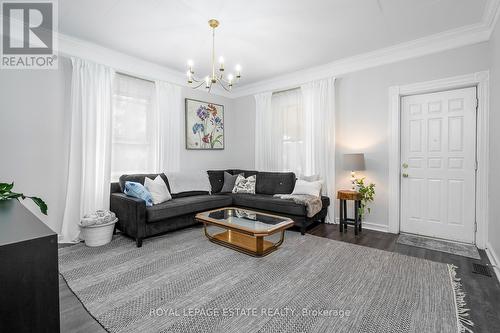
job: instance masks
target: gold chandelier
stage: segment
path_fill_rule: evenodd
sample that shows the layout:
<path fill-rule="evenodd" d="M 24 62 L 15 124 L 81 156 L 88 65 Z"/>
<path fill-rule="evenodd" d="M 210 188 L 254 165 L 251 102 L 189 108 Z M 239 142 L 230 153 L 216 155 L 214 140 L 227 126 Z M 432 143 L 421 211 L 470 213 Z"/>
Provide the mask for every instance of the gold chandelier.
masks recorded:
<path fill-rule="evenodd" d="M 220 56 L 218 70 L 216 70 L 215 57 L 215 30 L 219 25 L 219 21 L 215 19 L 208 20 L 209 25 L 212 29 L 212 52 L 211 56 L 212 70 L 211 74 L 202 79 L 195 77 L 194 73 L 192 60 L 188 60 L 187 82 L 194 90 L 204 85 L 206 90 L 210 92 L 213 85 L 218 83 L 224 90 L 229 91 L 232 89 L 233 85 L 237 83 L 241 77 L 241 65 L 236 65 L 235 69 L 236 71 L 236 75 L 228 74 L 226 78 L 224 78 L 224 74 L 225 70 L 224 65 L 224 58 Z"/>

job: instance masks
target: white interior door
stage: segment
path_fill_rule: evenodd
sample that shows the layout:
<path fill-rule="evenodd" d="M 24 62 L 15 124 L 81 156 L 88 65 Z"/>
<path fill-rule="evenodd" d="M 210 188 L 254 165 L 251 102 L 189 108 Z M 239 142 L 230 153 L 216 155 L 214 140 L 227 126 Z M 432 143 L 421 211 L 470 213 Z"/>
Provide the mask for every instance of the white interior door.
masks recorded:
<path fill-rule="evenodd" d="M 475 243 L 475 181 L 476 159 L 476 111 L 477 107 L 476 88 L 467 88 L 442 92 L 402 97 L 401 150 L 401 231 L 421 235 L 469 243 Z"/>

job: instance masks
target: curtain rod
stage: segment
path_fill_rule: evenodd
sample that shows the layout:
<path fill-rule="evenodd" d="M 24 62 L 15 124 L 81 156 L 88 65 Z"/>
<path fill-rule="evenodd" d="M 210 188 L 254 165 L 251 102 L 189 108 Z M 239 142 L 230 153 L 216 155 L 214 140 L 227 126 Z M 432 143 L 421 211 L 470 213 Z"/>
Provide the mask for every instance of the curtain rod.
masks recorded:
<path fill-rule="evenodd" d="M 126 73 L 118 71 L 116 71 L 116 73 L 121 75 L 137 79 L 153 83 L 155 83 L 155 81 L 153 80 L 147 79 L 133 75 Z"/>
<path fill-rule="evenodd" d="M 296 87 L 283 90 L 273 92 L 273 94 L 283 93 L 286 92 L 300 89 L 300 85 L 299 87 Z"/>

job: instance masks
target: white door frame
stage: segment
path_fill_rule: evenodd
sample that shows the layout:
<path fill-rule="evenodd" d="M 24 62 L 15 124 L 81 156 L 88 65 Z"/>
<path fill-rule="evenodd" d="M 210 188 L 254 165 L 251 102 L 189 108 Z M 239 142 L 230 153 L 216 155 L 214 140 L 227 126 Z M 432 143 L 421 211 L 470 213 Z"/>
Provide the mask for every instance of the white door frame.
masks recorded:
<path fill-rule="evenodd" d="M 477 87 L 478 108 L 477 119 L 477 146 L 476 151 L 478 166 L 476 174 L 476 219 L 477 227 L 475 239 L 477 248 L 482 249 L 486 248 L 488 227 L 488 186 L 489 162 L 489 70 L 471 74 L 442 79 L 399 86 L 393 86 L 389 88 L 389 105 L 390 109 L 389 118 L 389 186 L 388 190 L 389 200 L 389 232 L 398 234 L 400 230 L 400 208 L 401 178 L 400 161 L 401 151 L 400 147 L 401 131 L 401 98 L 405 96 L 428 93 L 471 87 Z"/>

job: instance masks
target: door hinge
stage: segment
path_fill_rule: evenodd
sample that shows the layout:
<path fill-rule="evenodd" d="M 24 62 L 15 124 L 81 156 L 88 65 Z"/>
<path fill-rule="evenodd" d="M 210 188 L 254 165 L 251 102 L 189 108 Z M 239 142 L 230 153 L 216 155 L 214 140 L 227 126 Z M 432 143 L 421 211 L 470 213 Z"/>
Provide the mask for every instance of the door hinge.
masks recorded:
<path fill-rule="evenodd" d="M 477 232 L 477 221 L 474 221 L 474 232 Z"/>
<path fill-rule="evenodd" d="M 479 170 L 478 169 L 478 162 L 476 159 L 475 164 L 475 171 Z"/>
<path fill-rule="evenodd" d="M 475 101 L 475 109 L 477 112 L 479 104 L 479 100 L 476 96 Z"/>

